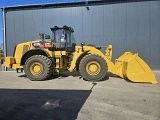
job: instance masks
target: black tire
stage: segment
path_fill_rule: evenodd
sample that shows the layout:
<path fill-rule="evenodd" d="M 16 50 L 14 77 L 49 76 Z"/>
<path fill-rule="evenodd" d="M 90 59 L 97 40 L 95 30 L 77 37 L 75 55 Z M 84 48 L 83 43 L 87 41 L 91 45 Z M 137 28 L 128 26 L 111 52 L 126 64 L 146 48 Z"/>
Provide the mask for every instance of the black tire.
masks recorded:
<path fill-rule="evenodd" d="M 81 61 L 79 66 L 79 70 L 81 75 L 85 80 L 92 81 L 99 81 L 103 79 L 106 75 L 108 70 L 107 67 L 108 69 L 106 62 L 103 58 L 98 55 L 94 54 L 91 54 L 84 56 Z M 94 71 L 91 70 L 90 72 L 89 67 L 91 67 L 91 65 L 96 67 L 96 70 Z"/>
<path fill-rule="evenodd" d="M 46 79 L 50 77 L 52 73 L 53 70 L 52 65 L 52 61 L 47 57 L 43 55 L 36 55 L 32 56 L 26 60 L 24 70 L 26 75 L 30 80 L 35 81 L 41 81 Z M 40 70 L 36 72 L 37 71 L 33 69 L 37 66 L 37 68 L 38 66 Z"/>

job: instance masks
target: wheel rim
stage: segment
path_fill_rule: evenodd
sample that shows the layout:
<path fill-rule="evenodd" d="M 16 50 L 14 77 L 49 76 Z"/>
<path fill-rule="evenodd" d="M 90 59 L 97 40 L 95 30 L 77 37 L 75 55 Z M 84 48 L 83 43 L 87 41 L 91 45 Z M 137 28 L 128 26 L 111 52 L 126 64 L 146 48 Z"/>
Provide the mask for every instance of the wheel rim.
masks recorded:
<path fill-rule="evenodd" d="M 86 68 L 87 73 L 90 75 L 98 75 L 100 73 L 101 69 L 101 67 L 99 63 L 95 61 L 90 61 L 92 62 L 87 63 Z"/>
<path fill-rule="evenodd" d="M 41 63 L 37 62 L 33 62 L 30 66 L 30 71 L 32 75 L 37 76 L 41 75 L 43 72 L 43 65 Z"/>

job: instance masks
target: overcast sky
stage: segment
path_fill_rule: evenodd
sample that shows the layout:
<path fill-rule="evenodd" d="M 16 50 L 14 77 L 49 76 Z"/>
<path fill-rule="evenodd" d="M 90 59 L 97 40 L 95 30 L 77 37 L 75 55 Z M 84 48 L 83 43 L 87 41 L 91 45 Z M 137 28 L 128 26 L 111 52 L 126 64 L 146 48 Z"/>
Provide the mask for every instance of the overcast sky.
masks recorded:
<path fill-rule="evenodd" d="M 0 0 L 0 8 L 8 6 L 15 6 L 20 5 L 35 4 L 46 3 L 50 3 L 65 2 L 80 1 L 86 1 L 84 0 Z M 2 10 L 0 10 L 0 43 L 4 42 L 3 41 L 3 37 L 2 26 Z"/>

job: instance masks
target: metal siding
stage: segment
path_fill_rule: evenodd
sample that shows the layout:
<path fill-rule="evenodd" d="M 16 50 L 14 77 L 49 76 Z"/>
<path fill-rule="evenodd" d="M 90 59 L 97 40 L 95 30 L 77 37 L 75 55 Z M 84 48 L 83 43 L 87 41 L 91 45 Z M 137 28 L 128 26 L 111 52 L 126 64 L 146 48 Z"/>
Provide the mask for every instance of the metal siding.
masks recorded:
<path fill-rule="evenodd" d="M 160 10 L 160 1 L 158 5 L 158 2 L 151 2 L 150 5 L 151 22 L 151 30 L 150 28 L 151 32 L 150 36 L 151 40 L 150 42 L 151 44 L 151 62 L 150 66 L 151 65 L 153 69 L 160 69 L 160 12 L 159 14 Z"/>
<path fill-rule="evenodd" d="M 150 64 L 150 47 L 151 49 L 150 44 L 150 13 L 149 2 L 145 2 L 143 3 L 138 3 L 138 51 L 140 56 L 149 64 Z"/>
<path fill-rule="evenodd" d="M 23 15 L 23 11 L 15 11 L 15 15 L 14 19 L 15 17 L 14 21 L 14 25 L 15 35 L 14 33 L 15 39 L 15 44 L 18 44 L 22 42 L 23 39 L 24 41 L 24 32 L 25 34 L 24 27 L 24 23 L 23 22 L 25 21 Z"/>
<path fill-rule="evenodd" d="M 126 22 L 127 24 L 126 11 L 126 4 L 120 4 L 122 5 L 117 4 L 116 6 L 115 4 L 115 13 L 114 11 L 115 17 L 114 21 L 115 27 L 115 38 L 114 47 L 114 51 L 116 51 L 115 56 L 119 56 L 123 54 L 126 50 L 127 45 L 126 44 L 127 27 L 127 26 Z"/>
<path fill-rule="evenodd" d="M 85 42 L 87 44 L 92 44 L 93 43 L 92 39 L 93 41 L 93 6 L 89 8 L 91 9 L 89 10 L 87 10 L 84 6 L 82 10 L 83 14 L 82 19 L 83 17 L 82 21 L 83 19 L 83 24 L 82 22 L 83 28 L 82 27 L 83 32 L 82 34 L 83 36 L 83 42 Z"/>
<path fill-rule="evenodd" d="M 120 56 L 124 51 L 134 51 L 138 52 L 141 57 L 150 65 L 152 69 L 160 69 L 160 63 L 159 65 L 160 57 L 158 54 L 160 53 L 160 13 L 159 15 L 160 7 L 160 1 L 149 1 L 145 2 L 124 3 L 105 5 L 89 6 L 89 10 L 86 9 L 86 6 L 58 8 L 40 9 L 30 10 L 12 11 L 6 12 L 6 23 L 7 55 L 12 55 L 14 47 L 17 43 L 37 38 L 39 38 L 38 33 L 43 32 L 49 34 L 51 33 L 49 28 L 56 25 L 58 26 L 67 25 L 72 26 L 75 30 L 74 34 L 78 44 L 84 42 L 87 44 L 94 44 L 98 46 L 104 46 L 109 44 L 113 44 L 113 60 Z"/>
<path fill-rule="evenodd" d="M 43 14 L 42 16 L 42 10 L 34 10 L 32 11 L 33 19 L 33 38 L 35 39 L 39 38 L 39 32 L 43 32 L 43 22 L 42 18 Z"/>
<path fill-rule="evenodd" d="M 72 16 L 72 9 L 70 8 L 61 8 L 62 15 L 62 19 L 60 18 L 63 22 L 62 24 L 65 25 L 71 26 L 72 24 L 72 18 L 71 20 Z M 64 11 L 65 11 L 65 12 L 64 13 Z"/>
<path fill-rule="evenodd" d="M 53 9 L 52 13 L 53 21 L 53 25 L 60 26 L 62 25 L 62 19 L 61 21 L 62 17 L 61 19 L 62 14 L 61 16 L 62 12 L 60 8 L 56 8 L 58 9 Z"/>
<path fill-rule="evenodd" d="M 115 45 L 115 28 L 116 30 L 115 25 L 115 21 L 114 23 L 115 19 L 115 13 L 114 15 L 115 11 L 115 6 L 113 5 L 104 5 L 103 8 L 104 9 L 103 12 L 104 10 L 103 17 L 104 20 L 103 29 L 102 28 L 104 35 L 103 37 L 104 41 L 103 47 L 104 46 L 111 44 L 113 45 L 113 50 L 114 48 L 113 53 L 113 55 L 112 60 L 115 61 L 113 60 L 117 58 L 115 54 L 116 54 L 115 48 L 116 49 L 114 45 Z M 103 49 L 105 49 L 104 47 Z"/>
<path fill-rule="evenodd" d="M 126 35 L 127 39 L 126 43 L 127 45 L 127 51 L 137 51 L 138 49 L 138 11 L 137 7 L 138 9 L 137 3 L 132 3 L 134 4 L 127 4 L 127 37 Z"/>
<path fill-rule="evenodd" d="M 93 7 L 93 10 L 92 17 L 93 15 L 92 19 L 93 17 L 92 24 L 93 28 L 92 33 L 92 40 L 89 40 L 94 42 L 92 43 L 96 45 L 97 44 L 101 46 L 103 46 L 105 42 L 103 35 L 104 36 L 103 26 L 104 22 L 103 15 L 104 17 L 103 12 L 103 7 L 98 6 L 94 6 L 96 7 Z"/>
<path fill-rule="evenodd" d="M 14 28 L 15 24 L 15 21 L 14 23 L 15 19 L 15 12 L 7 12 L 6 17 L 6 37 L 7 41 L 6 42 L 6 46 L 7 50 L 6 48 L 6 54 L 10 56 L 14 55 L 13 54 L 15 44 L 16 46 L 15 40 L 16 36 L 15 38 L 15 26 Z"/>
<path fill-rule="evenodd" d="M 72 10 L 72 17 L 71 15 L 72 22 L 72 26 L 75 32 L 74 33 L 75 39 L 76 37 L 77 44 L 81 44 L 79 43 L 84 42 L 83 39 L 83 27 L 86 27 L 84 26 L 83 25 L 83 14 L 82 9 L 83 11 L 84 7 L 73 7 Z"/>
<path fill-rule="evenodd" d="M 104 18 L 103 22 L 104 21 L 103 25 L 103 29 L 102 29 L 104 34 L 103 37 L 103 38 L 107 44 L 114 44 L 115 29 L 115 25 L 114 22 L 115 16 L 114 12 L 115 8 L 114 10 L 114 5 L 107 5 L 105 6 L 104 4 L 103 9 L 104 9 L 103 12 L 103 20 Z"/>
<path fill-rule="evenodd" d="M 53 19 L 52 14 L 53 16 L 52 11 L 51 9 L 43 9 L 42 12 L 42 31 L 39 31 L 47 34 L 51 34 L 51 30 L 50 29 L 53 25 Z"/>
<path fill-rule="evenodd" d="M 34 23 L 33 16 L 33 11 L 31 10 L 25 10 L 20 12 L 23 12 L 21 13 L 23 17 L 24 16 L 23 24 L 24 23 L 23 25 L 24 31 L 23 35 L 24 33 L 25 38 L 22 40 L 20 41 L 22 41 L 33 40 L 34 38 L 34 27 L 35 27 L 33 23 Z M 18 27 L 17 25 L 16 27 Z"/>

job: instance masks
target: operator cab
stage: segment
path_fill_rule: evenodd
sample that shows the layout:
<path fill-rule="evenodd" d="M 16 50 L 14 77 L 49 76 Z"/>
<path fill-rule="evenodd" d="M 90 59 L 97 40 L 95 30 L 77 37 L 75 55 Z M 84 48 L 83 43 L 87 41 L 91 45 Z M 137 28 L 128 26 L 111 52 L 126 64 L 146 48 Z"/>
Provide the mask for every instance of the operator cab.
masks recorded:
<path fill-rule="evenodd" d="M 76 47 L 74 35 L 73 34 L 74 30 L 70 27 L 66 26 L 60 27 L 55 26 L 52 28 L 50 28 L 52 32 L 52 40 L 54 45 L 57 50 L 66 50 L 67 52 L 71 52 L 75 51 L 75 45 Z"/>

